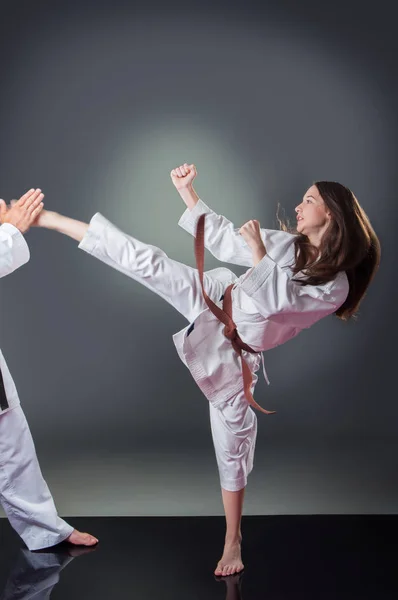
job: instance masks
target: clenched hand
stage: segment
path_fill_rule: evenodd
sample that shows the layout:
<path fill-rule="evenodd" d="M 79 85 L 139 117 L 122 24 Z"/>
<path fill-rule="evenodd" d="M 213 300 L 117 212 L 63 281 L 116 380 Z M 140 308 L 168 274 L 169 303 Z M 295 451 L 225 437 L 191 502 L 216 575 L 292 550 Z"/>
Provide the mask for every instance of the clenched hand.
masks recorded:
<path fill-rule="evenodd" d="M 261 236 L 260 223 L 256 220 L 250 220 L 241 227 L 239 231 L 240 234 L 243 238 L 252 251 L 253 257 L 253 261 L 254 265 L 258 264 L 266 254 L 266 249 Z"/>
<path fill-rule="evenodd" d="M 181 190 L 190 186 L 191 186 L 193 181 L 197 174 L 197 172 L 194 164 L 188 165 L 186 162 L 185 164 L 175 168 L 171 171 L 170 175 L 173 183 L 177 190 Z"/>

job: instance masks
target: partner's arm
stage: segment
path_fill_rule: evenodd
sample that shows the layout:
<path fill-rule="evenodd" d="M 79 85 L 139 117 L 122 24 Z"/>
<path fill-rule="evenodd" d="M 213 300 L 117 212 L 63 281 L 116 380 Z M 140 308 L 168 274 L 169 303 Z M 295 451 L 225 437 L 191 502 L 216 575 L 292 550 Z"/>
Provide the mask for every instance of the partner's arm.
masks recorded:
<path fill-rule="evenodd" d="M 14 226 L 8 223 L 0 225 L 0 278 L 8 275 L 29 261 L 30 255 L 28 246 L 22 233 Z"/>

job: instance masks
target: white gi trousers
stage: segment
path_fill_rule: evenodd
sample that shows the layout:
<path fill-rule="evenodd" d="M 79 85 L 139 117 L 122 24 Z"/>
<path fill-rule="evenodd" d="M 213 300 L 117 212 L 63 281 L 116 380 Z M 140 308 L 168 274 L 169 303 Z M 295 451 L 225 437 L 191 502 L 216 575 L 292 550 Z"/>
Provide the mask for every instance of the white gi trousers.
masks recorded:
<path fill-rule="evenodd" d="M 85 236 L 79 245 L 81 249 L 142 284 L 167 301 L 192 324 L 199 314 L 208 309 L 204 300 L 197 270 L 171 259 L 159 248 L 144 243 L 122 232 L 98 213 L 93 218 Z M 257 417 L 245 398 L 242 379 L 242 389 L 226 401 L 214 407 L 210 402 L 210 413 L 211 429 L 222 488 L 229 491 L 238 491 L 246 486 L 248 475 L 252 469 L 257 430 Z M 237 276 L 231 271 L 224 268 L 209 271 L 204 274 L 204 283 L 207 293 L 214 302 L 218 302 L 229 284 L 237 280 Z M 253 373 L 253 390 L 258 377 Z"/>
<path fill-rule="evenodd" d="M 60 577 L 60 572 L 75 558 L 65 553 L 62 554 L 58 552 L 32 553 L 25 550 L 20 550 L 15 564 L 9 576 L 4 590 L 0 598 L 0 600 L 50 600 L 53 589 L 59 581 Z"/>
<path fill-rule="evenodd" d="M 31 551 L 53 546 L 63 541 L 72 533 L 74 528 L 59 517 L 50 492 L 41 472 L 30 430 L 21 406 L 17 405 L 11 408 L 0 415 L 0 501 L 12 527 L 21 537 Z"/>

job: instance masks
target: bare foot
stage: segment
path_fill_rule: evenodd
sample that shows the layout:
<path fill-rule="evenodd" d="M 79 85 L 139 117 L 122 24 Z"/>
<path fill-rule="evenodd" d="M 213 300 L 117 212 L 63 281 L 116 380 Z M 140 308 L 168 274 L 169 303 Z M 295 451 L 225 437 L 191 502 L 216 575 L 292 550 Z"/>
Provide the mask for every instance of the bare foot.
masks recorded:
<path fill-rule="evenodd" d="M 244 567 L 241 557 L 241 545 L 239 541 L 231 543 L 227 542 L 225 543 L 223 555 L 218 564 L 214 573 L 217 576 L 222 576 L 233 575 L 242 571 L 243 571 Z"/>
<path fill-rule="evenodd" d="M 82 533 L 75 529 L 69 537 L 65 541 L 74 545 L 79 546 L 93 546 L 98 543 L 98 539 L 91 535 L 87 533 Z"/>

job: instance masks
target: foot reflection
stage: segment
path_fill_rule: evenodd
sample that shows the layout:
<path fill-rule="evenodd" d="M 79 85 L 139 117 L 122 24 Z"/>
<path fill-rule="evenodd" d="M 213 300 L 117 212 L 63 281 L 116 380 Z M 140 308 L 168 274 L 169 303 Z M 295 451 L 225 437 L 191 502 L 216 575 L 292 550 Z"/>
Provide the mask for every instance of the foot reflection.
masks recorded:
<path fill-rule="evenodd" d="M 15 564 L 9 575 L 5 588 L 0 598 L 0 600 L 49 600 L 53 589 L 59 581 L 61 572 L 75 557 L 95 551 L 95 548 L 83 548 L 71 547 L 69 548 L 57 548 L 57 550 L 47 550 L 36 552 L 31 552 L 25 549 L 21 549 L 18 554 Z"/>
<path fill-rule="evenodd" d="M 241 572 L 236 574 L 223 577 L 217 576 L 215 577 L 216 581 L 220 582 L 224 581 L 226 585 L 226 600 L 242 600 L 242 593 L 241 589 L 244 572 Z"/>

